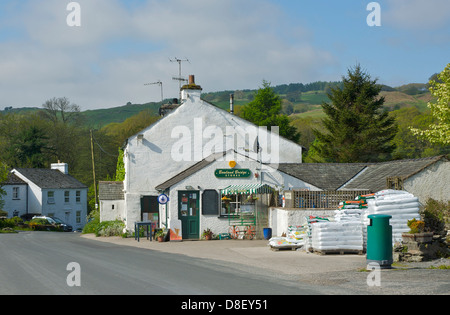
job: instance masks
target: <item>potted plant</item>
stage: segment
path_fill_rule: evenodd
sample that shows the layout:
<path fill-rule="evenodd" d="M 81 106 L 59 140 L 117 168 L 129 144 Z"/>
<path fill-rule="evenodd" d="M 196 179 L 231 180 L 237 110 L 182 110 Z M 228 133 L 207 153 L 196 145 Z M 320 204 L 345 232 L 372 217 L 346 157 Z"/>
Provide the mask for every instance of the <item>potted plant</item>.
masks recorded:
<path fill-rule="evenodd" d="M 164 242 L 164 230 L 162 229 L 160 229 L 155 232 L 155 237 L 158 241 L 159 242 Z"/>
<path fill-rule="evenodd" d="M 202 234 L 202 237 L 206 239 L 207 240 L 211 240 L 213 236 L 213 232 L 208 228 L 204 230 Z"/>
<path fill-rule="evenodd" d="M 410 229 L 411 230 L 407 233 L 403 233 L 401 237 L 405 240 L 409 239 L 420 243 L 424 243 L 431 242 L 433 237 L 433 233 L 426 233 L 425 230 L 425 222 L 420 220 L 416 220 L 415 218 L 411 220 L 408 220 L 407 224 Z"/>

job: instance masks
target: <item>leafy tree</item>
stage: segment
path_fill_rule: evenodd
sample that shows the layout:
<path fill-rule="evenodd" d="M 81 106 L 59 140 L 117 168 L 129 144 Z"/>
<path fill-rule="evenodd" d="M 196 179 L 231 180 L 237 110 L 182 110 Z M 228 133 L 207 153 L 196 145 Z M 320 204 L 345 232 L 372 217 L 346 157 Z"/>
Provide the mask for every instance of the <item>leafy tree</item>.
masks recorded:
<path fill-rule="evenodd" d="M 298 142 L 300 135 L 295 127 L 291 126 L 289 119 L 286 115 L 281 114 L 282 108 L 282 102 L 280 96 L 274 92 L 273 88 L 270 87 L 270 83 L 264 80 L 263 82 L 263 86 L 255 93 L 253 101 L 244 106 L 241 111 L 241 117 L 259 126 L 267 126 L 269 131 L 272 126 L 278 126 L 280 135 L 295 142 Z"/>
<path fill-rule="evenodd" d="M 0 210 L 2 210 L 4 205 L 4 203 L 3 196 L 7 194 L 6 193 L 2 188 L 2 183 L 4 183 L 7 179 L 9 173 L 8 168 L 4 163 L 0 161 Z"/>
<path fill-rule="evenodd" d="M 118 156 L 116 170 L 115 181 L 124 181 L 125 177 L 125 166 L 123 160 L 124 156 L 124 152 L 122 148 L 119 148 L 119 154 Z"/>
<path fill-rule="evenodd" d="M 438 81 L 429 81 L 430 88 L 429 89 L 433 97 L 437 98 L 437 102 L 429 102 L 427 105 L 430 109 L 433 116 L 437 119 L 436 123 L 429 125 L 428 129 L 424 130 L 415 128 L 410 128 L 413 134 L 432 143 L 446 145 L 450 145 L 450 62 L 441 73 L 437 75 Z"/>
<path fill-rule="evenodd" d="M 40 119 L 39 115 L 33 114 L 20 115 L 20 114 L 9 113 L 0 117 L 0 145 L 2 148 L 0 151 L 0 159 L 6 164 L 11 167 L 45 167 L 49 156 L 48 139 L 44 122 Z"/>
<path fill-rule="evenodd" d="M 425 113 L 421 113 L 416 107 L 407 107 L 409 108 L 404 108 L 390 112 L 390 115 L 395 118 L 399 130 L 393 140 L 392 140 L 396 147 L 391 156 L 395 159 L 411 159 L 450 153 L 450 147 L 438 144 L 433 144 L 423 139 L 414 136 L 410 129 L 411 127 L 423 129 L 431 124 L 436 122 L 436 120 L 429 112 Z"/>
<path fill-rule="evenodd" d="M 44 149 L 46 149 L 46 142 L 47 138 L 43 130 L 35 126 L 31 126 L 26 129 L 22 129 L 15 141 L 12 143 L 8 149 L 12 161 L 15 161 L 14 165 L 17 167 L 37 168 L 41 168 L 45 167 L 45 158 L 43 154 Z"/>
<path fill-rule="evenodd" d="M 48 145 L 51 150 L 51 159 L 55 161 L 59 160 L 68 163 L 70 168 L 72 169 L 76 168 L 79 160 L 78 156 L 81 151 L 83 132 L 84 127 L 79 106 L 71 103 L 65 96 L 60 98 L 53 98 L 46 101 L 42 106 L 40 114 L 46 123 L 48 141 Z"/>
<path fill-rule="evenodd" d="M 382 86 L 376 84 L 376 80 L 372 80 L 369 74 L 362 71 L 359 64 L 353 69 L 349 69 L 347 77 L 343 77 L 343 88 L 333 87 L 328 95 L 332 103 L 323 103 L 322 107 L 327 117 L 322 120 L 326 132 L 314 130 L 317 140 L 313 145 L 315 154 L 317 153 L 321 160 L 327 162 L 360 162 L 379 161 L 388 158 L 390 153 L 394 150 L 394 146 L 391 142 L 397 131 L 393 118 L 389 117 L 388 113 L 382 110 L 385 99 L 378 96 Z"/>

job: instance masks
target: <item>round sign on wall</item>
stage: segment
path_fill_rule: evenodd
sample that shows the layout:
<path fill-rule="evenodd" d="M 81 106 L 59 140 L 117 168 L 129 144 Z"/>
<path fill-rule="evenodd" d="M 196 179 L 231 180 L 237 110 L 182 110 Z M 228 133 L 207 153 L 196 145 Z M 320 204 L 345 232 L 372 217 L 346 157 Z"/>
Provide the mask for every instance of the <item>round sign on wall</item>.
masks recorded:
<path fill-rule="evenodd" d="M 167 196 L 168 195 L 162 194 L 158 196 L 158 202 L 161 204 L 165 204 L 169 201 L 169 197 Z"/>

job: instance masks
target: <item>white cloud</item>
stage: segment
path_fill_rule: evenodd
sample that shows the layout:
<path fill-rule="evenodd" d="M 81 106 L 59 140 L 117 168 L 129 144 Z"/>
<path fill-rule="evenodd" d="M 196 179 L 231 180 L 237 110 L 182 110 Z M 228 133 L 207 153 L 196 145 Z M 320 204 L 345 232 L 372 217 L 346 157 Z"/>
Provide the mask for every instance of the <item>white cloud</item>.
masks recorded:
<path fill-rule="evenodd" d="M 274 5 L 262 0 L 226 0 L 174 0 L 168 1 L 150 0 L 134 8 L 125 8 L 119 0 L 79 0 L 81 7 L 81 27 L 68 27 L 65 20 L 69 13 L 66 8 L 68 2 L 59 0 L 29 1 L 25 7 L 12 18 L 1 24 L 23 30 L 26 36 L 14 42 L 0 42 L 0 79 L 5 83 L 0 88 L 3 97 L 0 106 L 38 106 L 51 97 L 65 96 L 85 109 L 119 106 L 129 101 L 137 103 L 160 100 L 160 90 L 155 86 L 145 88 L 144 83 L 162 80 L 165 98 L 176 97 L 178 84 L 171 78 L 178 73 L 178 65 L 169 62 L 169 58 L 189 58 L 190 63 L 183 63 L 183 75 L 195 74 L 197 82 L 207 91 L 252 88 L 258 87 L 264 79 L 276 84 L 295 82 L 308 82 L 326 79 L 321 76 L 320 69 L 338 63 L 330 52 L 317 49 L 310 44 L 311 32 L 305 29 L 295 29 L 298 35 L 288 41 L 284 35 L 292 32 L 282 12 Z M 124 47 L 123 52 L 111 52 L 112 47 L 117 48 L 122 41 L 131 47 Z"/>
<path fill-rule="evenodd" d="M 436 30 L 446 25 L 448 26 L 450 21 L 450 1 L 446 0 L 430 0 L 426 1 L 420 0 L 386 0 L 388 5 L 386 11 L 382 11 L 383 17 L 383 22 L 401 29 L 418 30 Z"/>

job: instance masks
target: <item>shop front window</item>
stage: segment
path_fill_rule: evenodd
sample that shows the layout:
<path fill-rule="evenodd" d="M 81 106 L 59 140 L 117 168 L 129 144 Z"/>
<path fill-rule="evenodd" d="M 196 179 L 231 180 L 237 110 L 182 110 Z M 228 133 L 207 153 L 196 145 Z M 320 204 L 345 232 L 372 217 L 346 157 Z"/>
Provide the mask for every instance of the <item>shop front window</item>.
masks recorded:
<path fill-rule="evenodd" d="M 244 214 L 253 214 L 255 209 L 255 201 L 256 199 L 254 195 L 250 194 L 233 194 L 227 195 L 222 196 L 221 216 L 235 215 Z"/>

